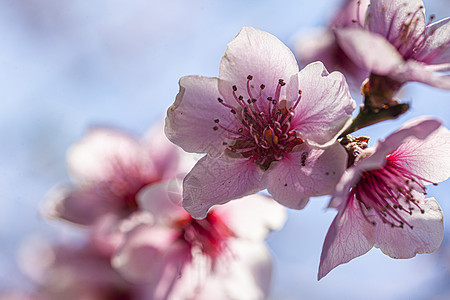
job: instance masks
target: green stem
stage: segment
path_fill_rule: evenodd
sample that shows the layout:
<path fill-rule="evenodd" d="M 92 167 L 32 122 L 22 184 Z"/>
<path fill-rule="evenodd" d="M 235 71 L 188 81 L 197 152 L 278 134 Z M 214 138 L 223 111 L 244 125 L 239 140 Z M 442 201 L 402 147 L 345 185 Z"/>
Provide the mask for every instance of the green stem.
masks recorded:
<path fill-rule="evenodd" d="M 385 108 L 377 109 L 371 109 L 361 106 L 359 114 L 353 120 L 349 127 L 339 136 L 339 138 L 343 137 L 351 133 L 360 129 L 379 122 L 392 119 L 395 119 L 402 114 L 406 112 L 409 108 L 409 104 L 403 103 L 404 104 L 399 104 L 393 105 Z"/>

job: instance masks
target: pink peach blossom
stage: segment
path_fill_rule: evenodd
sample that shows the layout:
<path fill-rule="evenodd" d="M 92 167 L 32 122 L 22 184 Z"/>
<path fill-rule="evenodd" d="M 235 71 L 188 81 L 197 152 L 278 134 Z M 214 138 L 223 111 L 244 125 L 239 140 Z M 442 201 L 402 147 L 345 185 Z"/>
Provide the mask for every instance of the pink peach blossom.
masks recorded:
<path fill-rule="evenodd" d="M 237 201 L 214 209 L 202 220 L 193 219 L 181 206 L 181 194 L 171 193 L 171 183 L 166 182 L 147 187 L 138 194 L 139 206 L 151 216 L 153 223 L 139 224 L 127 233 L 125 240 L 113 258 L 112 263 L 122 276 L 132 282 L 148 285 L 147 292 L 155 299 L 263 299 L 267 296 L 271 275 L 271 258 L 263 241 L 270 230 L 281 228 L 286 218 L 285 209 L 264 195 L 253 195 L 242 201 Z"/>
<path fill-rule="evenodd" d="M 291 208 L 304 208 L 310 196 L 324 195 L 332 191 L 345 167 L 346 153 L 336 139 L 350 120 L 355 104 L 348 93 L 348 87 L 342 74 L 337 72 L 329 74 L 321 62 L 310 64 L 300 72 L 292 52 L 275 37 L 265 32 L 245 26 L 230 44 L 220 64 L 219 78 L 188 76 L 180 79 L 180 90 L 173 105 L 168 109 L 165 132 L 168 138 L 188 152 L 207 153 L 194 167 L 184 180 L 183 206 L 195 218 L 204 218 L 212 206 L 245 196 L 266 188 L 278 202 Z"/>
<path fill-rule="evenodd" d="M 34 238 L 23 245 L 21 257 L 25 273 L 32 279 L 35 287 L 30 299 L 41 300 L 53 300 L 57 299 L 72 300 L 97 300 L 128 299 L 143 300 L 152 299 L 145 286 L 128 282 L 119 276 L 110 263 L 110 256 L 104 254 L 89 241 L 85 241 L 81 244 L 51 244 L 47 241 Z"/>
<path fill-rule="evenodd" d="M 324 242 L 319 269 L 318 279 L 322 278 L 334 268 L 368 252 L 373 246 L 380 248 L 382 252 L 394 258 L 410 258 L 419 253 L 430 253 L 436 250 L 442 242 L 444 232 L 442 211 L 434 198 L 426 198 L 425 185 L 446 180 L 450 175 L 450 133 L 436 119 L 420 118 L 408 122 L 400 129 L 381 141 L 373 148 L 365 149 L 355 164 L 342 177 L 330 202 L 330 207 L 338 208 L 338 213 L 330 227 Z"/>
<path fill-rule="evenodd" d="M 44 209 L 47 216 L 66 220 L 75 223 L 85 225 L 91 225 L 107 214 L 116 215 L 118 219 L 126 217 L 131 213 L 138 210 L 136 195 L 144 186 L 167 180 L 187 170 L 182 170 L 180 149 L 169 142 L 163 134 L 161 127 L 153 129 L 143 140 L 139 140 L 121 131 L 115 129 L 98 127 L 90 129 L 86 135 L 69 149 L 67 157 L 68 169 L 74 184 L 61 186 L 52 191 Z"/>
<path fill-rule="evenodd" d="M 345 28 L 336 30 L 338 41 L 343 50 L 360 66 L 370 70 L 374 74 L 390 77 L 400 83 L 404 83 L 408 81 L 416 81 L 425 83 L 438 88 L 450 89 L 450 75 L 439 76 L 438 72 L 445 72 L 450 70 L 450 17 L 431 24 L 433 17 L 426 21 L 424 5 L 422 0 L 372 0 L 368 8 L 364 28 Z"/>
<path fill-rule="evenodd" d="M 360 1 L 354 0 L 347 0 L 342 5 L 326 28 L 316 30 L 298 39 L 295 44 L 295 52 L 300 64 L 304 66 L 315 61 L 322 61 L 328 70 L 342 72 L 345 76 L 348 83 L 351 88 L 352 93 L 359 94 L 363 81 L 369 76 L 369 71 L 355 64 L 345 53 L 337 41 L 335 31 L 336 28 L 346 28 L 361 27 L 364 20 L 369 0 L 364 0 Z"/>

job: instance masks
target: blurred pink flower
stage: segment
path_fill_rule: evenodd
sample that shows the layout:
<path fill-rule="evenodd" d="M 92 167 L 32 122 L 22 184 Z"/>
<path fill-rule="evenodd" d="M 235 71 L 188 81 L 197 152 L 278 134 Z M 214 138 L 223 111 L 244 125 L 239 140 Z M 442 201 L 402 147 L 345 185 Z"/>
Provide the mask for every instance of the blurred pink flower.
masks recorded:
<path fill-rule="evenodd" d="M 140 141 L 122 131 L 106 128 L 93 128 L 78 142 L 71 147 L 67 154 L 68 168 L 74 184 L 61 186 L 51 192 L 45 208 L 45 214 L 53 218 L 58 218 L 82 225 L 91 225 L 107 214 L 115 215 L 118 219 L 126 217 L 131 213 L 138 210 L 136 195 L 144 186 L 173 178 L 181 172 L 186 173 L 180 160 L 180 149 L 168 141 L 160 126 L 159 131 L 155 129 L 144 139 Z"/>
<path fill-rule="evenodd" d="M 146 283 L 152 299 L 265 299 L 270 285 L 271 273 L 271 257 L 264 243 L 264 239 L 270 230 L 279 229 L 283 226 L 286 217 L 284 208 L 266 196 L 260 195 L 249 196 L 243 201 L 238 201 L 212 209 L 204 220 L 193 219 L 181 206 L 181 194 L 170 193 L 173 182 L 148 186 L 138 194 L 139 206 L 148 213 L 153 222 L 138 224 L 127 233 L 125 240 L 113 258 L 112 262 L 122 276 L 131 282 Z"/>
<path fill-rule="evenodd" d="M 295 52 L 300 64 L 304 66 L 315 61 L 322 61 L 328 70 L 335 71 L 339 71 L 344 74 L 352 92 L 359 94 L 363 81 L 369 76 L 369 71 L 355 64 L 345 53 L 337 42 L 335 32 L 335 28 L 348 28 L 361 27 L 364 20 L 369 0 L 346 0 L 337 12 L 327 27 L 322 29 L 313 31 L 309 35 L 303 36 L 296 41 L 295 46 Z"/>
<path fill-rule="evenodd" d="M 274 198 L 283 205 L 297 209 L 305 207 L 309 197 L 326 194 L 331 192 L 345 168 L 346 153 L 336 139 L 350 120 L 355 104 L 348 93 L 348 87 L 342 74 L 337 72 L 329 74 L 321 62 L 308 65 L 300 72 L 292 52 L 275 37 L 265 32 L 245 26 L 229 45 L 220 65 L 219 78 L 188 76 L 180 79 L 180 90 L 173 105 L 168 109 L 165 132 L 168 138 L 188 152 L 207 153 L 194 167 L 184 180 L 183 206 L 195 218 L 204 218 L 211 207 L 267 188 Z"/>
<path fill-rule="evenodd" d="M 67 244 L 51 245 L 48 241 L 35 239 L 23 244 L 21 255 L 21 264 L 26 274 L 33 280 L 35 287 L 30 299 L 43 300 L 53 300 L 57 299 L 72 300 L 123 300 L 127 299 L 142 300 L 152 299 L 145 286 L 127 282 L 111 267 L 110 256 L 104 254 L 92 243 L 88 242 L 82 245 Z"/>
<path fill-rule="evenodd" d="M 412 258 L 418 253 L 430 253 L 436 250 L 442 242 L 444 229 L 442 211 L 434 198 L 426 198 L 425 185 L 446 180 L 450 175 L 450 133 L 435 119 L 419 118 L 406 123 L 403 127 L 378 143 L 375 148 L 368 148 L 364 150 L 356 164 L 343 175 L 330 202 L 330 207 L 338 208 L 338 213 L 330 227 L 324 242 L 319 269 L 318 279 L 322 278 L 337 266 L 366 253 L 374 246 L 381 249 L 383 253 L 395 258 Z"/>
<path fill-rule="evenodd" d="M 440 72 L 450 71 L 450 17 L 431 24 L 433 17 L 426 21 L 424 5 L 422 0 L 372 0 L 367 10 L 367 15 L 365 21 L 365 28 L 343 28 L 336 31 L 339 44 L 349 57 L 353 59 L 355 63 L 377 75 L 387 76 L 402 84 L 408 81 L 416 81 L 425 83 L 435 87 L 450 89 L 450 75 L 436 76 Z"/>

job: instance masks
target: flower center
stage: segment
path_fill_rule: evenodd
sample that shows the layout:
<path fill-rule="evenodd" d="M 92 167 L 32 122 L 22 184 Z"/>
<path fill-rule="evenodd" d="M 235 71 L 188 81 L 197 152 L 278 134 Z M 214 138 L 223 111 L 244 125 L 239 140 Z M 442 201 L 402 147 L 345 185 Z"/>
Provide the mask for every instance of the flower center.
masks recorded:
<path fill-rule="evenodd" d="M 233 115 L 235 121 L 238 129 L 234 130 L 226 127 L 221 124 L 219 119 L 215 119 L 216 126 L 213 127 L 214 130 L 222 129 L 226 134 L 227 138 L 232 141 L 227 148 L 230 154 L 236 153 L 246 158 L 251 159 L 264 170 L 267 170 L 272 162 L 280 160 L 297 145 L 303 143 L 303 140 L 299 138 L 292 124 L 295 110 L 301 98 L 301 91 L 299 91 L 299 96 L 292 107 L 287 108 L 287 101 L 280 99 L 281 90 L 286 84 L 283 79 L 279 79 L 276 89 L 275 94 L 268 97 L 264 91 L 265 85 L 261 84 L 257 93 L 251 90 L 255 88 L 251 83 L 253 76 L 249 75 L 247 79 L 246 101 L 243 95 L 238 95 L 238 89 L 234 84 L 233 88 L 233 96 L 236 103 L 234 106 L 226 103 L 220 98 L 218 98 L 219 103 L 228 108 Z"/>
<path fill-rule="evenodd" d="M 189 215 L 176 221 L 175 226 L 181 229 L 180 239 L 184 240 L 189 246 L 191 250 L 200 250 L 205 255 L 214 259 L 225 250 L 227 249 L 227 239 L 235 236 L 234 232 L 223 222 L 222 218 L 213 212 L 209 212 L 205 219 L 199 220 L 193 218 Z"/>
<path fill-rule="evenodd" d="M 419 211 L 423 214 L 425 211 L 421 208 L 419 199 L 415 198 L 413 191 L 424 195 L 426 194 L 423 182 L 431 182 L 413 173 L 397 162 L 391 160 L 388 156 L 385 168 L 364 172 L 356 187 L 353 187 L 349 197 L 357 200 L 365 218 L 370 223 L 376 225 L 375 221 L 369 219 L 365 211 L 373 209 L 383 222 L 391 225 L 391 227 L 397 227 L 402 228 L 406 225 L 413 229 L 413 226 L 406 221 L 404 217 L 407 214 L 412 215 L 415 211 Z"/>

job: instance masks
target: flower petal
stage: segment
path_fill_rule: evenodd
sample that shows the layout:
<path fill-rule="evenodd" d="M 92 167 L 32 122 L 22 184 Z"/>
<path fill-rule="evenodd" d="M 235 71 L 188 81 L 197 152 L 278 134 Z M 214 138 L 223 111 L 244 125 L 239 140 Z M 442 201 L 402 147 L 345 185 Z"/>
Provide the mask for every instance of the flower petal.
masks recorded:
<path fill-rule="evenodd" d="M 352 114 L 356 105 L 349 93 L 348 86 L 343 75 L 338 72 L 328 73 L 324 66 L 321 62 L 316 62 L 308 65 L 297 75 L 298 87 L 295 92 L 302 91 L 301 98 L 295 112 L 295 118 L 292 123 L 292 127 L 296 129 L 300 136 L 315 144 L 326 145 L 332 144 L 340 133 L 344 130 L 346 125 L 351 121 Z M 292 93 L 288 90 L 288 94 Z"/>
<path fill-rule="evenodd" d="M 444 232 L 443 217 L 442 211 L 438 204 L 434 198 L 429 198 L 419 202 L 420 206 L 426 212 L 422 214 L 417 210 L 413 212 L 411 216 L 408 213 L 403 216 L 409 224 L 413 226 L 413 229 L 405 225 L 404 228 L 393 228 L 388 224 L 383 224 L 381 221 L 377 222 L 376 231 L 376 242 L 375 247 L 377 247 L 386 254 L 394 258 L 409 258 L 413 257 L 417 254 L 424 253 L 431 253 L 438 249 L 442 241 Z"/>
<path fill-rule="evenodd" d="M 415 81 L 424 83 L 437 88 L 450 89 L 450 75 L 446 75 L 440 74 L 440 70 L 436 70 L 436 68 L 442 67 L 446 68 L 442 71 L 446 71 L 449 67 L 446 65 L 427 65 L 423 63 L 412 60 L 408 60 L 405 65 L 392 75 L 399 80 L 404 82 L 409 81 Z"/>
<path fill-rule="evenodd" d="M 213 206 L 219 204 L 223 204 L 233 199 L 236 199 L 251 194 L 263 189 L 261 182 L 263 171 L 252 161 L 248 159 L 232 158 L 225 155 L 215 158 L 206 155 L 201 159 L 187 175 L 184 180 L 183 187 L 183 207 L 190 213 L 192 217 L 201 219 L 206 217 L 208 210 Z"/>
<path fill-rule="evenodd" d="M 164 123 L 162 122 L 153 127 L 146 133 L 142 143 L 153 163 L 155 171 L 161 179 L 170 179 L 182 172 L 186 173 L 190 168 L 186 170 L 183 169 L 184 161 L 189 159 L 185 153 L 177 146 L 168 140 L 164 133 Z"/>
<path fill-rule="evenodd" d="M 181 180 L 171 180 L 147 186 L 140 191 L 137 196 L 137 199 L 140 209 L 148 212 L 153 215 L 157 223 L 164 224 L 169 224 L 174 220 L 181 218 L 187 215 L 187 213 L 181 205 L 182 199 L 182 184 Z"/>
<path fill-rule="evenodd" d="M 367 11 L 366 24 L 370 31 L 382 35 L 388 40 L 394 42 L 401 33 L 403 33 L 405 24 L 408 24 L 414 17 L 414 21 L 411 22 L 414 27 L 413 31 L 415 35 L 411 36 L 411 40 L 415 40 L 423 31 L 426 25 L 425 18 L 425 10 L 423 0 L 394 1 L 390 0 L 371 0 L 370 4 Z"/>
<path fill-rule="evenodd" d="M 92 225 L 100 217 L 109 213 L 117 214 L 123 208 L 120 201 L 116 201 L 113 197 L 104 197 L 102 190 L 95 187 L 84 188 L 76 188 L 72 186 L 59 186 L 49 193 L 43 206 L 43 214 L 47 217 L 61 219 L 81 225 Z"/>
<path fill-rule="evenodd" d="M 406 166 L 420 176 L 435 183 L 443 181 L 450 177 L 450 159 L 449 155 L 450 151 L 450 134 L 449 130 L 442 126 L 440 128 L 430 133 L 426 139 L 418 139 L 414 137 L 409 138 L 405 141 L 390 155 L 393 160 L 404 162 Z"/>
<path fill-rule="evenodd" d="M 287 216 L 285 207 L 282 206 L 269 197 L 261 194 L 256 194 L 254 195 L 247 196 L 238 201 L 232 201 L 224 205 L 215 207 L 214 212 L 221 215 L 220 216 L 231 230 L 240 238 L 256 240 L 262 241 L 271 230 L 279 230 L 284 225 Z"/>
<path fill-rule="evenodd" d="M 168 264 L 175 265 L 179 265 L 179 269 L 186 262 L 190 252 L 186 244 L 176 243 L 179 233 L 175 230 L 162 227 L 150 226 L 141 225 L 131 231 L 123 245 L 112 258 L 112 265 L 123 277 L 132 282 L 138 283 L 158 281 Z"/>
<path fill-rule="evenodd" d="M 201 153 L 209 153 L 212 155 L 218 155 L 226 148 L 223 144 L 227 139 L 221 134 L 224 130 L 213 130 L 216 125 L 215 120 L 219 119 L 221 124 L 229 129 L 233 129 L 234 120 L 229 110 L 219 103 L 217 99 L 220 95 L 218 88 L 218 79 L 198 76 L 187 76 L 181 78 L 179 83 L 180 90 L 173 105 L 168 109 L 166 119 L 165 132 L 168 139 L 188 152 Z"/>
<path fill-rule="evenodd" d="M 399 129 L 384 139 L 379 140 L 374 149 L 368 149 L 364 152 L 374 152 L 370 156 L 359 161 L 355 166 L 361 171 L 368 171 L 380 168 L 385 165 L 386 156 L 397 148 L 409 138 L 424 139 L 434 131 L 438 129 L 441 125 L 441 121 L 427 117 L 420 117 L 407 122 Z"/>
<path fill-rule="evenodd" d="M 375 239 L 373 225 L 366 220 L 362 214 L 356 200 L 353 199 L 348 202 L 346 207 L 343 211 L 338 213 L 330 227 L 326 236 L 323 247 L 319 266 L 318 279 L 319 280 L 328 274 L 334 268 L 368 252 L 373 247 Z"/>
<path fill-rule="evenodd" d="M 257 87 L 264 83 L 265 91 L 269 96 L 273 96 L 279 79 L 283 79 L 287 82 L 290 77 L 298 72 L 298 65 L 294 56 L 287 46 L 274 36 L 266 32 L 250 27 L 243 27 L 233 41 L 228 44 L 227 49 L 220 63 L 219 78 L 237 86 L 238 90 L 247 90 L 247 76 L 252 74 L 253 78 L 252 84 Z"/>
<path fill-rule="evenodd" d="M 390 44 L 384 37 L 361 29 L 349 28 L 344 29 L 337 29 L 336 34 L 338 39 L 338 43 L 348 56 L 359 66 L 379 75 L 387 75 L 393 72 L 403 64 L 404 60 L 395 47 Z"/>
<path fill-rule="evenodd" d="M 421 61 L 431 64 L 437 64 L 450 63 L 450 17 L 449 17 L 434 23 L 427 26 L 427 33 L 430 34 L 426 41 L 422 51 L 415 56 Z"/>
<path fill-rule="evenodd" d="M 120 131 L 106 128 L 91 128 L 83 138 L 69 149 L 67 156 L 69 173 L 74 181 L 78 183 L 88 183 L 94 181 L 114 181 L 118 172 L 125 173 L 133 169 L 137 176 L 143 175 L 150 177 L 153 175 L 153 165 L 151 160 L 141 147 L 139 141 Z M 132 174 L 127 174 L 128 178 Z"/>
<path fill-rule="evenodd" d="M 219 294 L 225 299 L 239 299 L 243 300 L 248 299 L 266 299 L 269 291 L 272 276 L 272 262 L 270 254 L 266 246 L 262 243 L 251 243 L 240 240 L 234 240 L 228 243 L 233 254 L 233 259 L 219 261 L 214 276 L 209 276 L 201 293 L 198 299 L 217 299 Z"/>
<path fill-rule="evenodd" d="M 293 152 L 287 154 L 281 161 L 273 162 L 270 168 L 265 174 L 265 181 L 267 184 L 267 188 L 276 201 L 290 208 L 297 209 L 301 209 L 308 203 L 309 197 L 323 195 L 331 193 L 345 170 L 347 157 L 344 149 L 338 142 L 326 148 L 318 148 L 305 143 L 296 147 Z"/>

